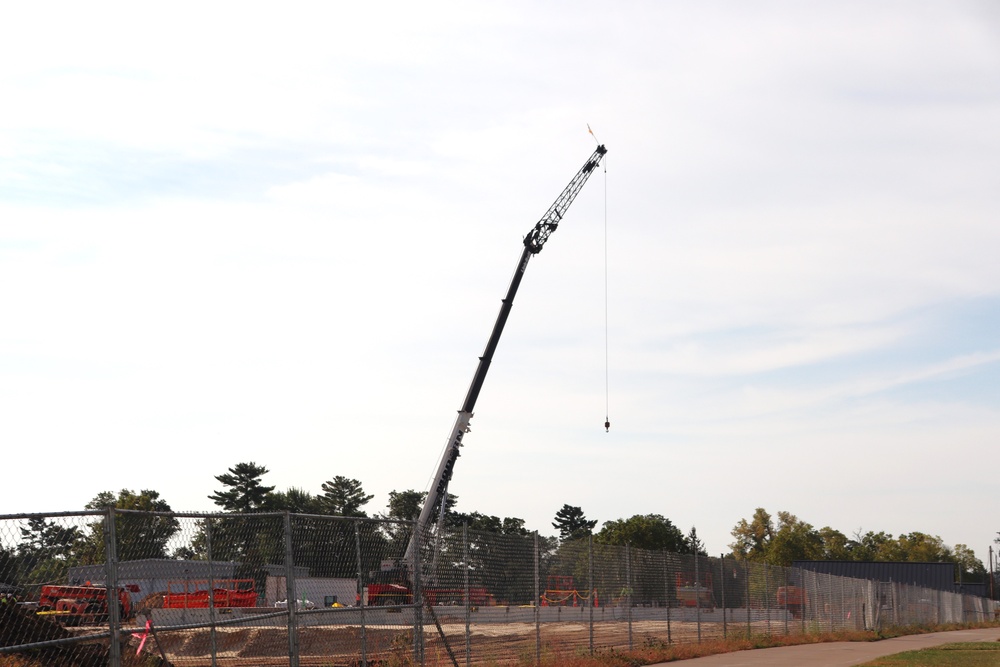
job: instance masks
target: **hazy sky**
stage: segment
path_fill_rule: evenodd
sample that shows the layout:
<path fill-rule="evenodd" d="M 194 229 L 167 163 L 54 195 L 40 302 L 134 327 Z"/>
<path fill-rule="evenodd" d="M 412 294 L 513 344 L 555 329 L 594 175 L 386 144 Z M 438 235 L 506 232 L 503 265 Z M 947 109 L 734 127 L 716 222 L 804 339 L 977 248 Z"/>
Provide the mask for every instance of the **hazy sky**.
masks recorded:
<path fill-rule="evenodd" d="M 216 475 L 242 460 L 268 466 L 265 483 L 314 491 L 337 474 L 361 480 L 380 512 L 390 491 L 427 488 L 528 232 L 595 148 L 587 123 L 608 149 L 606 173 L 595 174 L 525 276 L 451 485 L 462 510 L 521 517 L 543 534 L 564 502 L 603 522 L 645 512 L 665 514 L 685 532 L 694 524 L 712 554 L 727 550 L 732 526 L 761 506 L 845 531 L 927 532 L 972 547 L 982 560 L 995 535 L 1000 426 L 1000 10 L 995 2 L 690 2 L 660 2 L 44 4 L 7 5 L 0 26 L 0 431 L 4 464 L 0 513 L 77 510 L 102 490 L 155 488 L 177 510 L 210 510 Z M 605 253 L 607 261 L 610 433 L 605 433 Z"/>

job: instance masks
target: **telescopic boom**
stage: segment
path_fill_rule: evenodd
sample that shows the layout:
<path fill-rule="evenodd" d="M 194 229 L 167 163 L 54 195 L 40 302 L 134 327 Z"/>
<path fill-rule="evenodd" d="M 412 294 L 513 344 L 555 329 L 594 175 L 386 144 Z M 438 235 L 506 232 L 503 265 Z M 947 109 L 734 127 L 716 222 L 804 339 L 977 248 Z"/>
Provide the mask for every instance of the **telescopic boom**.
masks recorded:
<path fill-rule="evenodd" d="M 473 415 L 473 410 L 513 303 L 516 294 L 531 256 L 539 253 L 551 234 L 555 231 L 566 212 L 607 151 L 603 145 L 599 145 L 555 201 L 525 237 L 523 243 L 524 247 L 486 346 L 452 430 L 444 453 L 418 519 L 416 529 L 424 532 L 429 525 L 434 511 L 439 505 L 443 514 L 448 487 L 464 436 L 469 430 L 469 423 Z M 412 536 L 405 555 L 407 563 L 411 559 L 414 542 Z"/>

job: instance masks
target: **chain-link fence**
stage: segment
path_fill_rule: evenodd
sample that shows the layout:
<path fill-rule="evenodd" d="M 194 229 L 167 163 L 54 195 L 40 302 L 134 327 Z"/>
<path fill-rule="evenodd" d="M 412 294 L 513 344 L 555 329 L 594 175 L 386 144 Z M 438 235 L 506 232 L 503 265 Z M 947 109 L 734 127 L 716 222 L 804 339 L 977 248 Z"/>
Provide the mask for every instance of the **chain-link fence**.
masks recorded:
<path fill-rule="evenodd" d="M 444 665 L 557 663 L 561 657 L 736 636 L 870 629 L 896 625 L 993 620 L 997 603 L 984 598 L 898 584 L 853 579 L 744 561 L 597 544 L 591 539 L 562 542 L 532 534 L 511 536 L 452 527 L 437 535 L 415 531 L 412 523 L 283 513 L 235 514 L 158 513 L 113 510 L 0 517 L 0 654 L 17 654 L 38 664 L 109 665 Z"/>

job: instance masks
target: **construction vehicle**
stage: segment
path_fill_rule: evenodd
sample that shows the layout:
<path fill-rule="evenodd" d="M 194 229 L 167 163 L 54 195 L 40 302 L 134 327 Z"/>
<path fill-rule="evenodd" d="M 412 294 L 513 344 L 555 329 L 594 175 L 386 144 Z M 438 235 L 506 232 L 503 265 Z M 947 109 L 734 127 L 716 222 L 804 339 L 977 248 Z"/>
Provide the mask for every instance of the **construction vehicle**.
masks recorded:
<path fill-rule="evenodd" d="M 776 601 L 778 606 L 788 610 L 792 617 L 797 619 L 802 617 L 803 611 L 807 602 L 807 595 L 805 589 L 801 587 L 792 585 L 778 587 L 776 593 Z"/>
<path fill-rule="evenodd" d="M 411 565 L 417 561 L 416 548 L 419 540 L 429 536 L 433 515 L 437 512 L 439 529 L 443 525 L 448 488 L 465 434 L 469 432 L 474 409 L 519 287 L 530 259 L 541 251 L 547 240 L 556 229 L 584 185 L 599 165 L 607 150 L 603 145 L 599 145 L 545 213 L 523 239 L 523 248 L 484 351 L 478 364 L 465 398 L 449 436 L 448 441 L 416 523 L 416 532 L 410 539 L 402 562 Z M 411 587 L 405 568 L 397 568 L 396 581 L 388 584 L 404 588 L 405 594 L 396 589 L 381 589 L 376 596 L 383 595 L 412 600 Z M 432 595 L 433 582 L 427 582 L 424 592 L 426 596 Z M 368 598 L 372 598 L 372 586 L 382 585 L 374 582 L 366 588 Z"/>
<path fill-rule="evenodd" d="M 694 572 L 682 572 L 675 575 L 676 597 L 679 607 L 699 607 L 714 610 L 715 604 L 712 583 L 712 572 L 702 572 L 696 577 Z"/>
<path fill-rule="evenodd" d="M 369 582 L 365 587 L 365 606 L 395 606 L 412 604 L 412 587 L 408 573 L 408 568 L 398 564 L 369 574 Z M 433 606 L 444 605 L 465 605 L 466 592 L 464 588 L 445 588 L 432 586 L 424 588 L 422 592 L 425 603 Z M 494 597 L 482 586 L 470 586 L 468 590 L 468 604 L 475 607 L 495 605 Z"/>
<path fill-rule="evenodd" d="M 94 625 L 108 622 L 109 614 L 107 599 L 109 590 L 103 586 L 94 586 L 89 583 L 82 585 L 42 585 L 36 610 L 39 615 L 52 617 L 56 621 L 65 625 Z M 129 619 L 133 613 L 130 594 L 139 592 L 139 587 L 133 584 L 117 588 L 120 619 Z"/>
<path fill-rule="evenodd" d="M 213 580 L 211 589 L 208 580 L 185 580 L 168 582 L 167 590 L 163 597 L 163 608 L 179 609 L 208 608 L 212 605 L 217 608 L 242 607 L 257 607 L 257 596 L 254 579 L 229 579 L 227 580 Z"/>

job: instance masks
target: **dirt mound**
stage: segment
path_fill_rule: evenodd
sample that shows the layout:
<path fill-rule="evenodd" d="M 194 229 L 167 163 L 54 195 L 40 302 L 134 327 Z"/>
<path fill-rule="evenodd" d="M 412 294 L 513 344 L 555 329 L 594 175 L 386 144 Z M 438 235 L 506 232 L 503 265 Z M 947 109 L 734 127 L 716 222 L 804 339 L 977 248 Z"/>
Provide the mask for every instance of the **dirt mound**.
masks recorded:
<path fill-rule="evenodd" d="M 31 642 L 40 642 L 66 638 L 72 636 L 65 628 L 58 624 L 38 616 L 35 612 L 20 605 L 5 604 L 0 609 L 0 646 L 14 646 Z"/>
<path fill-rule="evenodd" d="M 110 653 L 107 640 L 102 639 L 28 650 L 23 653 L 0 654 L 0 667 L 104 667 L 108 664 Z M 0 646 L 14 646 L 69 638 L 75 635 L 54 621 L 37 615 L 33 610 L 17 605 L 3 605 L 0 609 Z M 127 645 L 122 653 L 122 667 L 168 667 L 161 658 L 144 653 L 136 657 L 134 647 L 129 651 Z"/>
<path fill-rule="evenodd" d="M 166 591 L 157 591 L 144 596 L 135 606 L 136 614 L 140 614 L 148 617 L 151 609 L 155 609 L 162 608 Z"/>

